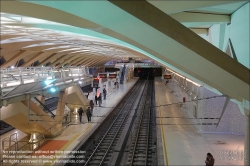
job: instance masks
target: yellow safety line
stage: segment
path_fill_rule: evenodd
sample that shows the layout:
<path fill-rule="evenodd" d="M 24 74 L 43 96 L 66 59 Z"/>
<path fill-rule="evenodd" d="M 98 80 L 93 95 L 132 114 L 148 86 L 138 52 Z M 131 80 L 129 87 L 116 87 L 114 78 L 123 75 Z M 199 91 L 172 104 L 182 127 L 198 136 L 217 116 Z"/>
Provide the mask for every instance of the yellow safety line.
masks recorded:
<path fill-rule="evenodd" d="M 76 134 L 73 138 L 64 145 L 60 150 L 61 151 L 65 150 L 74 140 L 80 136 L 80 134 Z M 54 164 L 53 160 L 54 162 L 56 158 L 53 159 L 51 159 L 52 163 L 47 163 L 43 165 L 46 166 L 50 166 L 50 164 Z M 82 134 L 84 134 L 93 124 L 93 123 L 89 125 Z M 105 111 L 109 108 L 105 109 L 101 115 L 101 116 L 105 113 L 107 113 Z M 110 105 L 112 106 L 115 101 L 116 103 L 116 100 L 114 100 Z M 58 154 L 55 155 L 57 156 L 62 155 L 60 154 L 62 153 L 58 153 Z M 102 117 L 97 117 L 99 118 L 95 120 L 97 120 Z"/>
<path fill-rule="evenodd" d="M 164 157 L 165 165 L 168 166 L 168 160 L 167 156 L 166 143 L 164 133 L 164 131 L 162 123 L 162 118 L 161 118 L 160 119 L 161 128 L 162 136 L 162 140 L 164 147 L 163 145 L 164 149 Z M 157 94 L 157 98 L 158 106 L 160 104 L 158 95 Z M 158 107 L 160 111 L 160 118 L 161 116 L 161 113 L 162 111 L 160 107 Z"/>
<path fill-rule="evenodd" d="M 80 134 L 76 134 L 73 138 L 64 145 L 59 151 L 63 151 L 74 141 L 80 136 Z M 44 166 L 48 166 L 52 164 L 53 165 L 54 165 L 54 161 L 58 158 L 54 157 L 55 158 L 51 159 L 51 163 L 48 163 L 44 164 Z M 59 153 L 55 154 L 55 156 L 59 156 L 63 154 L 62 153 Z M 86 128 L 85 132 L 87 130 Z"/>

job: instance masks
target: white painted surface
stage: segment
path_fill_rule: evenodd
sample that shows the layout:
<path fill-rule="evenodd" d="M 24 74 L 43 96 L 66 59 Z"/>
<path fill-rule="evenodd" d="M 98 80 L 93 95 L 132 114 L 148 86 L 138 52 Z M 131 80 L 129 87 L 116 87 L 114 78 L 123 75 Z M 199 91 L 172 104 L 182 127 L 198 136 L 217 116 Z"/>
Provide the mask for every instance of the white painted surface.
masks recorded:
<path fill-rule="evenodd" d="M 230 151 L 228 150 L 241 152 L 244 148 L 244 136 L 233 135 L 223 134 L 202 134 L 198 133 L 194 127 L 189 119 L 184 119 L 188 116 L 181 109 L 178 105 L 170 105 L 172 106 L 157 107 L 157 111 L 161 113 L 161 117 L 184 117 L 182 118 L 162 118 L 162 124 L 175 124 L 173 125 L 161 125 L 163 132 L 163 137 L 166 145 L 162 147 L 166 149 L 167 154 L 165 156 L 168 161 L 168 165 L 205 165 L 206 154 L 209 152 L 214 156 L 215 160 L 215 165 L 243 165 L 243 160 L 238 161 L 234 160 L 227 158 L 228 154 L 223 160 L 221 154 Z M 168 86 L 164 85 L 164 79 L 163 81 L 158 77 L 155 82 L 156 100 L 157 105 L 176 103 L 178 102 Z M 220 144 L 219 140 L 220 142 L 226 144 Z"/>

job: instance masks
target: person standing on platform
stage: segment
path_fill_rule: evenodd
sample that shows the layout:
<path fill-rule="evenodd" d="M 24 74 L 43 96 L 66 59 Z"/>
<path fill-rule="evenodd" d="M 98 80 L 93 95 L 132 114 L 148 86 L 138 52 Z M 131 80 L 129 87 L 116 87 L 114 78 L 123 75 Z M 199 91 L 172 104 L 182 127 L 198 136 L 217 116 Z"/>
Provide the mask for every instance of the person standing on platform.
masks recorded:
<path fill-rule="evenodd" d="M 79 118 L 80 124 L 82 122 L 82 118 L 83 110 L 81 106 L 78 110 Z"/>
<path fill-rule="evenodd" d="M 91 117 L 92 115 L 90 107 L 89 106 L 86 112 L 87 118 L 89 123 L 90 121 L 91 123 Z"/>
<path fill-rule="evenodd" d="M 96 93 L 95 97 L 95 100 L 97 106 L 97 104 L 98 98 Z"/>
<path fill-rule="evenodd" d="M 118 89 L 119 87 L 118 81 L 116 81 L 115 84 L 115 88 Z"/>
<path fill-rule="evenodd" d="M 207 153 L 207 156 L 205 161 L 206 165 L 207 166 L 213 166 L 215 162 L 215 161 L 211 153 Z"/>
<path fill-rule="evenodd" d="M 102 101 L 102 99 L 101 94 L 102 96 L 101 92 L 98 98 L 99 107 L 101 107 Z"/>
<path fill-rule="evenodd" d="M 91 114 L 93 114 L 94 103 L 93 100 L 92 101 L 91 99 L 89 104 L 91 109 Z"/>
<path fill-rule="evenodd" d="M 103 93 L 104 99 L 105 101 L 106 97 L 107 92 L 104 86 Z"/>

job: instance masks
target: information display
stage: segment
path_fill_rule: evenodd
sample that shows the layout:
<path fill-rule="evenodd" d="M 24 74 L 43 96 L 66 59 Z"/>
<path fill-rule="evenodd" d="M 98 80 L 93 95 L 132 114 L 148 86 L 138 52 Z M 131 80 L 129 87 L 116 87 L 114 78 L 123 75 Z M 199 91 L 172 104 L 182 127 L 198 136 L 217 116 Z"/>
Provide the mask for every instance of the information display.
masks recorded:
<path fill-rule="evenodd" d="M 171 75 L 164 75 L 164 79 L 172 79 Z"/>
<path fill-rule="evenodd" d="M 102 78 L 107 78 L 107 74 L 99 74 L 99 77 Z"/>
<path fill-rule="evenodd" d="M 109 74 L 109 78 L 116 78 L 117 74 Z"/>

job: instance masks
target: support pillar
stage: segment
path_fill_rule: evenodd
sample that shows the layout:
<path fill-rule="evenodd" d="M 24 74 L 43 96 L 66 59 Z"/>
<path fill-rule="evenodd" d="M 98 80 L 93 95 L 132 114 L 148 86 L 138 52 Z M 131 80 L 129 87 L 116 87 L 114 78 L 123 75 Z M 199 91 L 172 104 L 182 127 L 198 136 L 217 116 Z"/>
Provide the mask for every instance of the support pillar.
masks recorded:
<path fill-rule="evenodd" d="M 57 107 L 55 119 L 57 122 L 58 123 L 57 128 L 57 132 L 59 132 L 62 128 L 62 123 L 64 122 L 62 122 L 64 114 L 65 108 L 67 97 L 67 89 L 64 91 L 60 91 L 59 96 L 58 104 Z"/>

